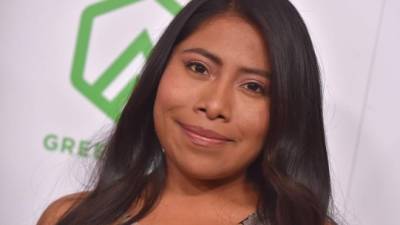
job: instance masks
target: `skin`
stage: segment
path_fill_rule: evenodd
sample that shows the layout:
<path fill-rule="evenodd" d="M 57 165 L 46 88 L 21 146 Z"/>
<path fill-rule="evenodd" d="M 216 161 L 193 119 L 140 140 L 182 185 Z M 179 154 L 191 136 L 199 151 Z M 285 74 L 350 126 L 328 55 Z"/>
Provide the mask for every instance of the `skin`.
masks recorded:
<path fill-rule="evenodd" d="M 257 192 L 246 179 L 246 170 L 260 152 L 268 128 L 270 103 L 268 96 L 270 67 L 266 48 L 263 38 L 254 26 L 235 14 L 223 14 L 208 20 L 186 39 L 176 46 L 160 82 L 154 107 L 154 119 L 156 132 L 165 151 L 167 166 L 167 182 L 166 189 L 156 209 L 139 223 L 146 225 L 158 224 L 157 221 L 163 221 L 163 224 L 194 224 L 236 224 L 256 209 Z M 197 126 L 215 131 L 229 139 L 229 141 L 217 142 L 199 137 L 187 131 L 182 124 Z M 182 221 L 176 220 L 181 217 Z"/>
<path fill-rule="evenodd" d="M 226 13 L 205 21 L 192 35 L 175 47 L 159 85 L 153 113 L 156 132 L 165 151 L 167 166 L 167 174 L 166 187 L 154 209 L 139 222 L 140 225 L 203 225 L 208 224 L 231 225 L 238 223 L 256 210 L 258 192 L 246 179 L 246 170 L 260 152 L 262 144 L 268 130 L 270 104 L 268 95 L 270 67 L 266 47 L 263 39 L 256 27 L 233 13 Z M 38 225 L 52 225 L 74 204 L 85 194 L 75 194 L 60 199 L 49 206 L 39 221 Z M 230 141 L 212 141 L 188 133 L 182 128 L 181 123 L 197 126 L 214 131 L 228 138 Z M 126 214 L 134 214 L 141 207 L 138 205 Z"/>
<path fill-rule="evenodd" d="M 167 180 L 166 187 L 154 209 L 139 222 L 140 225 L 203 225 L 208 224 L 235 225 L 256 210 L 258 192 L 246 179 L 246 170 L 259 153 L 264 138 L 268 130 L 270 104 L 268 95 L 269 81 L 268 75 L 270 68 L 267 49 L 261 36 L 256 28 L 235 14 L 225 13 L 207 21 L 185 40 L 176 47 L 164 72 L 157 94 L 154 110 L 154 120 L 158 137 L 165 150 L 167 166 Z M 38 225 L 53 225 L 75 204 L 79 203 L 88 193 L 77 193 L 58 199 L 49 206 L 38 221 Z M 216 144 L 191 138 L 182 129 L 180 123 L 190 124 L 213 130 L 229 138 L 231 141 Z M 137 213 L 141 206 L 141 201 L 114 224 L 122 224 L 125 218 Z M 328 219 L 324 225 L 333 225 Z M 260 92 L 262 86 L 265 92 Z"/>

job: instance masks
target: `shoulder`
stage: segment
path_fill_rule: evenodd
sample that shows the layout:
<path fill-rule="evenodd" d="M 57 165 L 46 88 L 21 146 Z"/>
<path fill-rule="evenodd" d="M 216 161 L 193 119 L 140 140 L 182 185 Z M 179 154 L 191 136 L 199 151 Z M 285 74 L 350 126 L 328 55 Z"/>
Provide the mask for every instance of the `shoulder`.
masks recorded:
<path fill-rule="evenodd" d="M 324 225 L 338 225 L 332 218 L 328 217 L 325 222 Z"/>
<path fill-rule="evenodd" d="M 80 193 L 76 193 L 65 196 L 58 199 L 50 204 L 41 216 L 37 224 L 38 225 L 55 225 L 58 221 L 64 214 L 68 212 L 68 210 L 81 200 L 86 196 L 87 196 L 87 192 L 78 192 Z"/>

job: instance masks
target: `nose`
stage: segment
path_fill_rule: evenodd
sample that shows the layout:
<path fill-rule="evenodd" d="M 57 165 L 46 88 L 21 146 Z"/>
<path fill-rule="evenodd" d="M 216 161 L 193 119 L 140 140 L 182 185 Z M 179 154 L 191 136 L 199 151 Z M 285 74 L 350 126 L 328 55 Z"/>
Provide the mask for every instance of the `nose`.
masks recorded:
<path fill-rule="evenodd" d="M 216 82 L 212 82 L 203 88 L 199 93 L 199 97 L 194 105 L 194 112 L 202 114 L 211 120 L 221 120 L 224 122 L 230 121 L 232 114 L 232 110 L 233 94 L 231 89 L 228 84 L 220 82 L 214 81 Z"/>

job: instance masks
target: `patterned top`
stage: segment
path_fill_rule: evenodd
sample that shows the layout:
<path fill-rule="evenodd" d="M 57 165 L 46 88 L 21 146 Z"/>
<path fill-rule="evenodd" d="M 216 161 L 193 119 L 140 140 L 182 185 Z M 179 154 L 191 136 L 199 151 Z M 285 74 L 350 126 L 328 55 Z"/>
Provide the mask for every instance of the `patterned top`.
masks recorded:
<path fill-rule="evenodd" d="M 239 223 L 241 225 L 255 225 L 259 224 L 259 220 L 255 212 L 251 214 Z"/>
<path fill-rule="evenodd" d="M 241 221 L 240 221 L 238 225 L 255 225 L 259 224 L 259 221 L 257 216 L 255 212 L 251 214 L 247 217 Z M 136 222 L 131 225 L 141 225 L 137 222 Z"/>

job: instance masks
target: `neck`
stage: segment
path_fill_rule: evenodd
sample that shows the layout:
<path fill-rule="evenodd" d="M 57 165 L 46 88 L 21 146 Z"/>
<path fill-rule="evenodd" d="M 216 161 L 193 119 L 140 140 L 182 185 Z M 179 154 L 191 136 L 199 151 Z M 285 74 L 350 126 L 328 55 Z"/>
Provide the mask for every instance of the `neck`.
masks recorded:
<path fill-rule="evenodd" d="M 177 168 L 171 165 L 167 165 L 167 171 L 166 184 L 164 194 L 164 196 L 169 196 L 175 199 L 177 198 L 190 201 L 203 202 L 206 204 L 212 203 L 216 204 L 217 203 L 250 207 L 255 209 L 258 195 L 255 187 L 246 177 L 246 173 L 244 172 L 220 179 L 197 179 L 183 173 Z"/>

